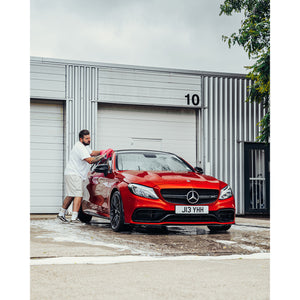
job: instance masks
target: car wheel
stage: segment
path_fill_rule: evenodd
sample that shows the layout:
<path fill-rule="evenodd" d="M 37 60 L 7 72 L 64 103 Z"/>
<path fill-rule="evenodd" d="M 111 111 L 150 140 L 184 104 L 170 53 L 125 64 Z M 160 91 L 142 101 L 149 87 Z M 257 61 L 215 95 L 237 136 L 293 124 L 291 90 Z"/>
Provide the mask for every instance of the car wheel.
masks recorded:
<path fill-rule="evenodd" d="M 82 206 L 80 206 L 80 208 L 78 212 L 78 217 L 81 222 L 88 223 L 91 221 L 92 217 L 93 216 L 84 213 L 82 209 Z"/>
<path fill-rule="evenodd" d="M 118 232 L 123 230 L 125 226 L 124 225 L 124 214 L 122 201 L 120 193 L 117 190 L 113 195 L 111 199 L 110 210 L 110 217 L 111 227 L 113 231 Z"/>
<path fill-rule="evenodd" d="M 207 226 L 211 232 L 227 231 L 228 230 L 231 228 L 231 225 L 209 225 Z"/>

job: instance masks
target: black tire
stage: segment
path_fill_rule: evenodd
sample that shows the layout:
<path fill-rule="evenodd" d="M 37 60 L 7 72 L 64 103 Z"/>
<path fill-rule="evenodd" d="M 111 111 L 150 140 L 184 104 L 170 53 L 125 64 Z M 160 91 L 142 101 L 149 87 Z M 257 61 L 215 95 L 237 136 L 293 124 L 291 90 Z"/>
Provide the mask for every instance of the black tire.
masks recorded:
<path fill-rule="evenodd" d="M 230 229 L 231 227 L 231 225 L 209 225 L 207 226 L 211 232 L 215 232 L 226 231 Z"/>
<path fill-rule="evenodd" d="M 91 221 L 92 217 L 91 215 L 85 214 L 82 210 L 82 206 L 80 206 L 80 208 L 78 212 L 78 217 L 81 222 L 85 223 L 89 223 Z"/>
<path fill-rule="evenodd" d="M 125 229 L 123 205 L 120 193 L 117 191 L 112 195 L 110 205 L 110 217 L 111 227 L 113 231 L 118 232 L 119 232 Z"/>

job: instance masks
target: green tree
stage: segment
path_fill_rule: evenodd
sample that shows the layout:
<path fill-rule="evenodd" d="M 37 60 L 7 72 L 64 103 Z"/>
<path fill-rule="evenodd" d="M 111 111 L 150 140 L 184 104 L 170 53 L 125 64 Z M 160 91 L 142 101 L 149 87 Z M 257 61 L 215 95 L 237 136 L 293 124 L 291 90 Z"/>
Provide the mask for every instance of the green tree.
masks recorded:
<path fill-rule="evenodd" d="M 220 5 L 220 15 L 224 14 L 229 16 L 233 13 L 243 13 L 244 17 L 241 23 L 241 26 L 237 33 L 233 33 L 230 37 L 226 36 L 222 37 L 223 41 L 228 42 L 229 48 L 236 44 L 243 47 L 247 53 L 249 58 L 255 60 L 254 64 L 245 68 L 249 70 L 247 77 L 252 80 L 252 84 L 248 87 L 249 91 L 249 96 L 246 101 L 262 103 L 264 108 L 266 109 L 266 113 L 260 122 L 258 123 L 260 127 L 260 134 L 257 138 L 258 141 L 268 143 L 270 135 L 270 0 L 225 0 L 223 4 Z"/>

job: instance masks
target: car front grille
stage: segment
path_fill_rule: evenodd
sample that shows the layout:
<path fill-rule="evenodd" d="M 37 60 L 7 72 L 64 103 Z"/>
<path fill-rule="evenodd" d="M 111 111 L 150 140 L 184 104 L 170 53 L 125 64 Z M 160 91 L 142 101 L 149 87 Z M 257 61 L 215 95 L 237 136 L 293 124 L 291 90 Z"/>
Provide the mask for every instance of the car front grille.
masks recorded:
<path fill-rule="evenodd" d="M 212 203 L 217 200 L 219 194 L 219 190 L 211 189 L 162 189 L 160 192 L 165 201 L 175 204 L 197 205 L 202 204 L 207 204 Z M 192 191 L 198 194 L 196 196 L 198 200 L 194 199 L 193 203 L 189 202 L 188 201 L 188 194 Z"/>

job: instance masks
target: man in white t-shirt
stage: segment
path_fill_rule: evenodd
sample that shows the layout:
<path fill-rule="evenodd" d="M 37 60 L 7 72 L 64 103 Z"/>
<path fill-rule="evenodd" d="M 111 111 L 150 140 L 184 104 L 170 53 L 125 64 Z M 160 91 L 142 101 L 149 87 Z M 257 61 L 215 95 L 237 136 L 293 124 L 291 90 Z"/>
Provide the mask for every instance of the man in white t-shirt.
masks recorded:
<path fill-rule="evenodd" d="M 57 217 L 64 222 L 68 222 L 65 217 L 65 213 L 73 200 L 73 209 L 72 213 L 71 222 L 81 222 L 78 218 L 78 212 L 80 208 L 83 195 L 83 190 L 89 169 L 90 169 L 90 165 L 99 161 L 104 157 L 104 155 L 100 155 L 100 151 L 92 151 L 90 148 L 90 134 L 88 130 L 81 130 L 79 134 L 79 140 L 73 147 L 71 151 L 69 160 L 65 169 L 65 184 L 66 196 L 63 203 L 62 207 L 59 212 Z"/>

